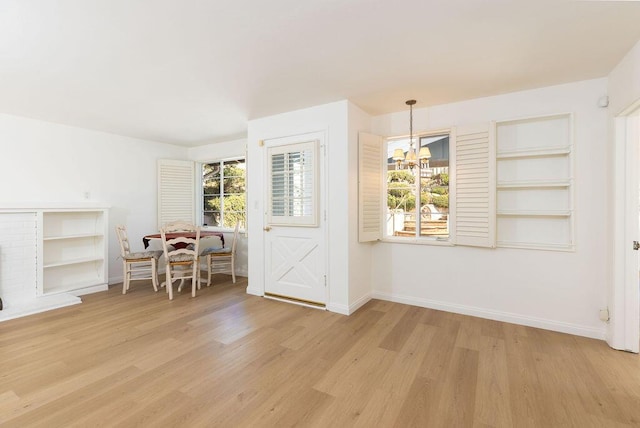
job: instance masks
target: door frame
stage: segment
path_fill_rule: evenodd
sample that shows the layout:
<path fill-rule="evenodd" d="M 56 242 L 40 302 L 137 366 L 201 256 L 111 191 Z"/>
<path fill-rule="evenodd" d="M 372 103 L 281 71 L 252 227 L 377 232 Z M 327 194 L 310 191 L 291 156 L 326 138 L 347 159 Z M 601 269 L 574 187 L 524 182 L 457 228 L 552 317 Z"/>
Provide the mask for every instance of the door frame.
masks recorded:
<path fill-rule="evenodd" d="M 633 250 L 632 241 L 640 239 L 639 213 L 640 169 L 639 155 L 640 151 L 640 131 L 629 132 L 629 126 L 640 127 L 640 99 L 613 118 L 615 150 L 613 163 L 614 169 L 614 195 L 613 256 L 613 288 L 609 298 L 610 321 L 607 331 L 607 342 L 613 348 L 638 353 L 640 344 L 640 305 L 639 278 L 639 252 Z"/>
<path fill-rule="evenodd" d="M 268 225 L 270 195 L 268 195 L 269 187 L 268 182 L 269 178 L 269 163 L 268 148 L 291 144 L 299 142 L 318 140 L 318 181 L 317 185 L 319 210 L 318 215 L 318 227 L 322 228 L 322 238 L 324 242 L 322 253 L 324 268 L 325 283 L 324 304 L 323 311 L 327 307 L 330 301 L 329 242 L 328 201 L 327 191 L 328 187 L 327 160 L 327 131 L 321 130 L 285 136 L 269 138 L 262 141 L 264 151 L 263 164 L 263 175 L 262 198 L 264 202 L 262 240 L 262 250 L 266 252 L 267 238 L 265 229 Z M 307 304 L 302 301 L 283 299 L 266 295 L 266 283 L 268 276 L 268 265 L 264 263 L 262 272 L 264 280 L 262 286 L 262 295 L 266 298 L 281 300 L 300 305 L 317 308 L 317 306 Z"/>

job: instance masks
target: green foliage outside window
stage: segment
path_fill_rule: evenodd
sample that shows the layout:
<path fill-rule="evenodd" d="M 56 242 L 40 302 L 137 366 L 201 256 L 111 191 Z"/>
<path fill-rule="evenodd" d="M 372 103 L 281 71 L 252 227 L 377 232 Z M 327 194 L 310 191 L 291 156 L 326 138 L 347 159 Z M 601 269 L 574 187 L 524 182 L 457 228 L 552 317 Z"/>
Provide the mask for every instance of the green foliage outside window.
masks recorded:
<path fill-rule="evenodd" d="M 396 170 L 387 172 L 387 205 L 390 210 L 396 210 L 401 209 L 407 212 L 414 211 L 416 207 L 415 194 L 414 188 L 416 179 L 412 171 L 406 170 Z M 448 208 L 449 203 L 448 186 L 449 177 L 448 174 L 439 174 L 431 178 L 420 180 L 421 190 L 420 202 L 422 206 L 432 204 L 439 208 Z"/>
<path fill-rule="evenodd" d="M 245 201 L 245 175 L 244 160 L 211 163 L 203 165 L 204 221 L 206 225 L 229 228 L 233 228 L 239 219 L 244 227 L 246 210 Z"/>

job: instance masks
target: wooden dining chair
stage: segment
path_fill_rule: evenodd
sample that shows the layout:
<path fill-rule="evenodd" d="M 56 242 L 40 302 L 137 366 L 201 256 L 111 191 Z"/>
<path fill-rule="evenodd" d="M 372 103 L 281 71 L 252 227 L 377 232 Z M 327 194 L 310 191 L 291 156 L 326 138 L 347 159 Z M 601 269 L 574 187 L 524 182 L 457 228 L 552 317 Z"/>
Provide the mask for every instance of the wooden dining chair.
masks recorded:
<path fill-rule="evenodd" d="M 121 257 L 123 261 L 123 295 L 129 290 L 131 281 L 140 280 L 147 280 L 151 279 L 154 290 L 158 292 L 158 277 L 157 272 L 158 258 L 162 255 L 162 251 L 131 252 L 130 245 L 127 234 L 125 225 L 119 225 L 115 228 L 120 245 L 121 253 Z"/>
<path fill-rule="evenodd" d="M 166 264 L 166 275 L 165 282 L 170 301 L 173 299 L 173 281 L 181 280 L 177 291 L 180 292 L 186 279 L 191 279 L 192 285 L 192 297 L 196 297 L 196 288 L 200 288 L 199 271 L 198 263 L 200 236 L 200 227 L 194 225 L 186 222 L 179 221 L 166 224 L 161 229 L 161 235 Z"/>
<path fill-rule="evenodd" d="M 202 251 L 200 257 L 205 260 L 207 268 L 207 286 L 211 285 L 212 274 L 217 273 L 231 273 L 233 283 L 236 283 L 235 268 L 236 251 L 239 232 L 239 228 L 240 222 L 238 221 L 235 226 L 232 243 L 230 247 L 218 248 L 208 248 Z"/>

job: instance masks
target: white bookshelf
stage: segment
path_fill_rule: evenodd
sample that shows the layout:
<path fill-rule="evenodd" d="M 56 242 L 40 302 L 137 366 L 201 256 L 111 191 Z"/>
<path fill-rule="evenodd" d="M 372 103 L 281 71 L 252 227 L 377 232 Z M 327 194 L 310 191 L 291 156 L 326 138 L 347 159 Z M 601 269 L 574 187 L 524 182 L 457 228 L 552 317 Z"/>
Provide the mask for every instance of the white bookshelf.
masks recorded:
<path fill-rule="evenodd" d="M 38 284 L 38 295 L 44 295 L 59 293 L 68 293 L 79 295 L 107 289 L 107 241 L 108 231 L 107 210 L 103 208 L 87 209 L 67 208 L 69 209 L 45 209 L 40 212 L 41 230 L 42 241 L 40 257 L 40 272 Z"/>
<path fill-rule="evenodd" d="M 0 313 L 0 321 L 81 303 L 80 295 L 107 290 L 108 230 L 108 207 L 93 202 L 81 203 L 26 203 L 0 203 L 0 224 L 4 263 L 0 272 L 0 293 L 5 306 Z"/>
<path fill-rule="evenodd" d="M 564 251 L 574 250 L 573 168 L 572 118 L 570 114 L 556 115 L 500 122 L 496 123 L 497 147 L 497 245 L 501 247 Z"/>

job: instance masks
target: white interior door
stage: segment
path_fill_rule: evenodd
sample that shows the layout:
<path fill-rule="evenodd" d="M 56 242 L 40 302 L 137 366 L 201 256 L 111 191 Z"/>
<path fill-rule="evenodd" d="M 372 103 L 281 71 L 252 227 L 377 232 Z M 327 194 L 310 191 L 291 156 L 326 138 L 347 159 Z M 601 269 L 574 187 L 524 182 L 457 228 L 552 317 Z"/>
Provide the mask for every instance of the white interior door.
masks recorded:
<path fill-rule="evenodd" d="M 609 303 L 611 312 L 607 335 L 607 341 L 612 348 L 638 353 L 640 349 L 640 306 L 639 273 L 640 265 L 638 248 L 633 241 L 640 241 L 639 210 L 640 172 L 640 107 L 640 100 L 615 120 L 616 136 L 615 170 L 615 194 L 614 263 L 614 284 Z"/>
<path fill-rule="evenodd" d="M 265 250 L 265 295 L 282 297 L 319 305 L 326 304 L 326 254 L 324 216 L 324 201 L 321 183 L 323 160 L 323 134 L 319 133 L 270 140 L 265 142 L 267 151 L 267 209 L 264 234 Z"/>
<path fill-rule="evenodd" d="M 640 108 L 627 118 L 626 125 L 626 131 L 627 145 L 629 150 L 627 160 L 627 193 L 626 200 L 628 208 L 626 215 L 625 236 L 627 237 L 626 248 L 627 269 L 625 271 L 624 311 L 625 315 L 624 325 L 625 349 L 632 352 L 638 353 L 640 349 L 640 254 L 637 243 L 640 239 L 640 199 L 639 195 L 640 187 Z M 636 240 L 631 246 L 631 240 Z"/>

